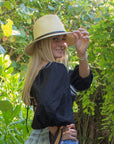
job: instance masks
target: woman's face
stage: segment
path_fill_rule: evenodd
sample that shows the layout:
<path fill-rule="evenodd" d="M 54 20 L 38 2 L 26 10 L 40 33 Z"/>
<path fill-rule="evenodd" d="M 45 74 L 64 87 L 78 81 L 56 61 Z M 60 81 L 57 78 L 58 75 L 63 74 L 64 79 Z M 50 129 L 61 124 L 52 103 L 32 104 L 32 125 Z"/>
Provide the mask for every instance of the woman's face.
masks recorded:
<path fill-rule="evenodd" d="M 59 58 L 63 58 L 62 57 L 64 54 L 64 52 L 66 48 L 66 35 L 60 35 L 58 36 L 53 36 L 51 42 L 51 47 L 53 55 L 55 59 Z"/>

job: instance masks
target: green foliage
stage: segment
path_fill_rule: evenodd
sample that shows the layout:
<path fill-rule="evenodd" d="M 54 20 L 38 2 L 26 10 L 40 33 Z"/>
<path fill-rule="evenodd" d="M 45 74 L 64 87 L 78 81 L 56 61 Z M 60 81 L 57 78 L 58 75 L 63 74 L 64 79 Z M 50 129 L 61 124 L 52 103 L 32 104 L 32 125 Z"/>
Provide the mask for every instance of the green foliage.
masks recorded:
<path fill-rule="evenodd" d="M 113 80 L 114 74 L 114 63 L 113 65 L 114 57 L 114 16 L 113 12 L 114 6 L 113 0 L 101 0 L 97 1 L 93 0 L 45 0 L 46 1 L 38 0 L 29 0 L 27 1 L 23 0 L 19 1 L 13 0 L 6 1 L 4 0 L 0 2 L 0 43 L 1 41 L 0 50 L 0 54 L 6 54 L 5 56 L 1 55 L 0 56 L 0 99 L 0 143 L 4 142 L 9 144 L 16 143 L 23 143 L 28 136 L 26 129 L 25 123 L 26 113 L 26 109 L 21 100 L 23 82 L 26 69 L 26 65 L 29 57 L 25 55 L 24 50 L 27 44 L 33 40 L 32 30 L 34 21 L 41 16 L 48 14 L 56 14 L 60 17 L 64 24 L 67 31 L 71 31 L 79 28 L 80 27 L 86 28 L 90 34 L 90 44 L 88 50 L 88 59 L 94 75 L 94 79 L 92 85 L 90 89 L 84 92 L 78 94 L 74 103 L 74 114 L 76 122 L 76 126 L 78 131 L 78 138 L 81 144 L 91 144 L 95 143 L 104 144 L 109 144 L 114 142 L 114 95 L 113 88 L 114 84 Z M 69 67 L 72 68 L 78 63 L 78 59 L 76 55 L 75 47 L 71 47 L 68 49 L 69 55 Z M 31 132 L 30 124 L 33 113 L 30 109 L 29 114 L 29 118 L 28 126 Z"/>
<path fill-rule="evenodd" d="M 112 15 L 109 17 L 106 16 L 105 20 L 101 21 L 100 22 L 100 23 L 94 26 L 90 29 L 90 33 L 92 34 L 91 40 L 92 39 L 91 45 L 94 49 L 91 56 L 91 51 L 90 53 L 91 57 L 96 56 L 94 67 L 99 68 L 100 72 L 100 78 L 99 76 L 100 85 L 102 88 L 102 93 L 103 103 L 101 107 L 101 115 L 105 116 L 102 120 L 103 129 L 106 130 L 106 128 L 110 136 L 109 137 L 110 141 L 114 134 L 114 126 L 113 128 L 114 122 L 113 118 L 114 108 L 114 97 L 113 99 L 114 94 L 113 87 L 114 89 L 114 84 L 113 80 L 114 76 L 114 56 L 113 58 L 114 52 L 114 43 L 113 45 L 114 37 L 114 20 L 112 17 Z"/>
<path fill-rule="evenodd" d="M 11 65 L 11 61 L 9 56 L 7 55 L 0 55 L 0 86 L 1 84 L 0 91 L 0 130 L 0 143 L 4 143 L 6 144 L 13 143 L 17 144 L 24 143 L 24 139 L 23 136 L 26 137 L 27 133 L 25 123 L 26 109 L 23 104 L 22 106 L 21 97 L 21 91 L 23 83 L 24 82 L 20 80 L 20 74 L 18 73 L 14 73 L 14 69 Z M 28 126 L 30 129 L 30 124 Z M 23 108 L 23 113 L 22 111 Z"/>

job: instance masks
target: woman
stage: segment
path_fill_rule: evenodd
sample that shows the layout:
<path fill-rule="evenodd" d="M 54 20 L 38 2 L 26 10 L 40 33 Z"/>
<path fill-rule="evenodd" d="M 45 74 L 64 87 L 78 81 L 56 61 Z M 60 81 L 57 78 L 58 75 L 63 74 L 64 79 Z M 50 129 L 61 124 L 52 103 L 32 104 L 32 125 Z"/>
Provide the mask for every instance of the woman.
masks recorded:
<path fill-rule="evenodd" d="M 89 37 L 88 32 L 81 28 L 77 31 L 71 32 L 66 32 L 64 27 L 57 15 L 45 15 L 37 20 L 34 25 L 33 31 L 34 37 L 34 41 L 28 45 L 25 49 L 25 53 L 31 57 L 25 82 L 24 86 L 22 99 L 26 105 L 34 105 L 35 112 L 32 124 L 33 131 L 30 137 L 26 142 L 26 144 L 46 144 L 51 143 L 72 144 L 76 144 L 76 133 L 73 115 L 72 104 L 76 93 L 75 89 L 80 91 L 89 88 L 92 81 L 92 74 L 89 67 L 87 57 L 87 53 L 86 51 L 88 47 L 89 43 Z M 67 46 L 75 45 L 77 53 L 79 60 L 79 66 L 76 66 L 73 71 L 68 71 L 68 67 Z M 59 135 L 61 138 L 59 140 Z M 61 136 L 62 131 L 62 138 Z"/>

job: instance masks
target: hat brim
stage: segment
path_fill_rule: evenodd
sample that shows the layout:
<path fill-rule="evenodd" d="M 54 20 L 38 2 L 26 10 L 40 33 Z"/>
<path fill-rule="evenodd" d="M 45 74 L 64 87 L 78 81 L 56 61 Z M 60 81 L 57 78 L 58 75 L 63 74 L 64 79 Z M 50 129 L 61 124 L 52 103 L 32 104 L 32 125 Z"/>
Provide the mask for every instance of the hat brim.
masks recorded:
<path fill-rule="evenodd" d="M 67 35 L 66 40 L 67 45 L 68 47 L 73 46 L 75 42 L 75 38 L 73 34 L 73 32 L 63 32 L 59 33 L 55 33 L 44 36 L 40 38 L 36 39 L 29 44 L 25 49 L 25 53 L 30 56 L 32 55 L 33 51 L 34 44 L 39 41 L 43 39 L 48 38 L 54 36 L 61 35 L 65 35 L 66 34 Z"/>

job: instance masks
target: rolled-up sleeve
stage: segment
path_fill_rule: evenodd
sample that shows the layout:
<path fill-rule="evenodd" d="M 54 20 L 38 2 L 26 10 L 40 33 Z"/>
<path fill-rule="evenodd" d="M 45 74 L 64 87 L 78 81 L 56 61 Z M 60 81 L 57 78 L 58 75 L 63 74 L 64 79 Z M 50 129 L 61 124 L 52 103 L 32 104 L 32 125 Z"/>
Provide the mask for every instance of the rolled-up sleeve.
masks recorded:
<path fill-rule="evenodd" d="M 89 88 L 91 84 L 93 79 L 93 75 L 91 70 L 90 69 L 90 73 L 88 77 L 84 78 L 80 77 L 79 72 L 79 66 L 77 66 L 73 69 L 75 70 L 70 70 L 69 73 L 70 79 L 70 83 L 77 91 L 81 91 Z"/>

